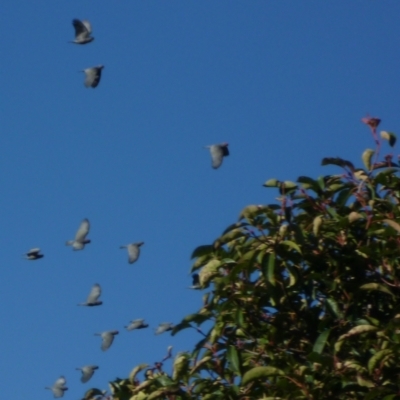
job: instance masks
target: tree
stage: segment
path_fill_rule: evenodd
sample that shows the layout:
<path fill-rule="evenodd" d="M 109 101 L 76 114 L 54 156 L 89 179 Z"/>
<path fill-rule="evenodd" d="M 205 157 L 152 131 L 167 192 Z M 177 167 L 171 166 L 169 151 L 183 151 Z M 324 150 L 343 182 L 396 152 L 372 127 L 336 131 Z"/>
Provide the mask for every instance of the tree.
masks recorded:
<path fill-rule="evenodd" d="M 214 243 L 198 247 L 193 253 L 193 272 L 198 273 L 199 287 L 205 291 L 202 308 L 195 313 L 187 316 L 175 328 L 171 334 L 194 327 L 202 336 L 192 351 L 176 355 L 171 373 L 163 370 L 162 361 L 150 367 L 144 364 L 135 367 L 127 379 L 110 382 L 111 398 L 121 400 L 186 399 L 392 399 L 400 397 L 399 368 L 400 340 L 400 189 L 399 166 L 390 155 L 379 161 L 382 140 L 388 140 L 392 147 L 397 139 L 393 133 L 382 132 L 378 138 L 377 129 L 380 119 L 367 117 L 362 120 L 370 127 L 376 146 L 375 150 L 366 150 L 362 156 L 364 168 L 357 168 L 349 161 L 338 158 L 324 158 L 321 165 L 332 165 L 341 169 L 340 174 L 323 176 L 317 179 L 301 176 L 294 182 L 270 179 L 263 186 L 279 190 L 280 196 L 277 204 L 247 206 L 240 214 L 239 221 L 228 227 Z M 84 399 L 96 398 L 101 392 L 93 389 Z M 143 379 L 138 379 L 138 372 L 146 370 Z"/>

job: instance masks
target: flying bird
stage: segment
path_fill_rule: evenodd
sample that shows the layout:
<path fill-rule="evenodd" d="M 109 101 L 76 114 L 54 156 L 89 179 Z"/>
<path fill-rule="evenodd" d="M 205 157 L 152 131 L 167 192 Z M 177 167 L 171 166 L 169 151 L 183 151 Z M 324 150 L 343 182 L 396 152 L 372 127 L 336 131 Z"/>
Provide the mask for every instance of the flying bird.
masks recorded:
<path fill-rule="evenodd" d="M 96 283 L 97 284 L 94 284 L 87 298 L 86 302 L 77 304 L 80 306 L 98 306 L 102 304 L 103 302 L 98 300 L 101 294 L 101 289 L 100 285 Z"/>
<path fill-rule="evenodd" d="M 135 242 L 137 243 L 133 243 L 126 245 L 120 246 L 121 250 L 122 248 L 126 248 L 128 252 L 128 260 L 129 264 L 131 264 L 135 262 L 139 258 L 140 252 L 140 247 L 145 243 L 143 242 Z"/>
<path fill-rule="evenodd" d="M 212 161 L 212 168 L 216 169 L 220 167 L 222 163 L 224 157 L 229 155 L 228 144 L 229 143 L 223 142 L 225 143 L 211 145 L 205 147 L 209 149 L 211 155 Z"/>
<path fill-rule="evenodd" d="M 97 87 L 100 81 L 101 76 L 101 72 L 104 67 L 103 65 L 99 65 L 99 66 L 89 68 L 82 70 L 85 74 L 85 78 L 84 85 L 88 88 L 90 87 L 95 88 Z"/>
<path fill-rule="evenodd" d="M 48 387 L 44 388 L 47 389 L 51 390 L 53 392 L 54 398 L 58 398 L 63 397 L 65 391 L 69 389 L 65 386 L 66 384 L 66 380 L 64 376 L 60 376 L 55 382 L 52 387 Z"/>
<path fill-rule="evenodd" d="M 73 19 L 72 23 L 74 27 L 75 31 L 75 40 L 70 42 L 72 43 L 79 44 L 86 44 L 94 40 L 94 38 L 90 36 L 92 31 L 91 25 L 89 21 L 85 20 Z"/>
<path fill-rule="evenodd" d="M 114 337 L 115 335 L 119 334 L 119 332 L 115 330 L 113 331 L 105 331 L 101 333 L 97 333 L 93 335 L 97 336 L 101 336 L 102 340 L 101 349 L 102 351 L 106 351 L 111 345 L 113 343 Z"/>
<path fill-rule="evenodd" d="M 160 323 L 158 327 L 156 328 L 155 333 L 157 335 L 161 334 L 167 331 L 171 331 L 174 327 L 174 324 L 170 323 Z"/>
<path fill-rule="evenodd" d="M 80 370 L 82 373 L 81 379 L 80 379 L 82 383 L 84 383 L 88 382 L 93 375 L 95 370 L 99 369 L 99 367 L 94 365 L 88 365 L 80 368 L 76 368 L 76 370 Z"/>
<path fill-rule="evenodd" d="M 40 248 L 33 248 L 28 251 L 28 252 L 24 254 L 25 258 L 29 260 L 36 260 L 41 258 L 45 256 L 43 254 L 39 254 L 40 252 Z"/>
<path fill-rule="evenodd" d="M 81 223 L 79 228 L 77 232 L 76 231 L 75 239 L 66 242 L 66 245 L 68 245 L 72 246 L 74 250 L 80 250 L 84 249 L 85 245 L 91 242 L 91 240 L 85 238 L 88 234 L 90 229 L 90 225 L 89 220 L 85 218 Z"/>
<path fill-rule="evenodd" d="M 137 319 L 131 321 L 128 326 L 125 326 L 125 328 L 129 331 L 137 329 L 140 329 L 147 328 L 149 325 L 144 322 L 144 319 Z"/>

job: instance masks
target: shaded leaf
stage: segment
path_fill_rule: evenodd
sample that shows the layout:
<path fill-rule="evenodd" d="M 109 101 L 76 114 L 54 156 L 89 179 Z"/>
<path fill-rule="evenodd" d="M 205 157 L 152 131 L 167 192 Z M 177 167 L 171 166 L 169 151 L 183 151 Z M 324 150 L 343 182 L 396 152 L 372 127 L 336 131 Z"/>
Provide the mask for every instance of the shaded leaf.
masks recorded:
<path fill-rule="evenodd" d="M 283 371 L 279 369 L 274 367 L 265 366 L 263 367 L 255 367 L 245 373 L 242 380 L 241 385 L 243 386 L 257 379 L 264 379 L 270 376 L 279 375 L 284 375 Z"/>
<path fill-rule="evenodd" d="M 325 346 L 327 342 L 329 335 L 331 331 L 329 329 L 321 333 L 314 344 L 313 349 L 314 352 L 320 354 L 322 353 Z"/>
<path fill-rule="evenodd" d="M 231 366 L 232 370 L 240 376 L 241 375 L 241 371 L 239 358 L 239 354 L 237 350 L 234 346 L 229 346 L 227 352 L 227 358 Z"/>
<path fill-rule="evenodd" d="M 344 168 L 346 167 L 350 169 L 352 171 L 354 171 L 354 166 L 351 162 L 338 157 L 334 158 L 330 157 L 327 157 L 322 159 L 321 165 L 336 165 Z"/>
<path fill-rule="evenodd" d="M 388 294 L 393 297 L 395 297 L 388 287 L 382 284 L 374 283 L 368 283 L 361 286 L 360 287 L 361 290 L 375 290 L 380 291 L 384 293 Z"/>

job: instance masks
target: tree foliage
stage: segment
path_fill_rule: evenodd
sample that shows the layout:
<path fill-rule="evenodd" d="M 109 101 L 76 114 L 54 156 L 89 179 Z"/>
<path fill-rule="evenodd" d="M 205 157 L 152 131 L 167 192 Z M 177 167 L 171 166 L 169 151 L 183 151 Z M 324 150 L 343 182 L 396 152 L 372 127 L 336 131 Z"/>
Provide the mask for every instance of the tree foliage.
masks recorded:
<path fill-rule="evenodd" d="M 369 149 L 362 154 L 363 168 L 356 168 L 352 162 L 338 158 L 324 158 L 321 163 L 338 169 L 338 174 L 322 176 L 317 179 L 301 176 L 294 182 L 270 179 L 263 185 L 279 192 L 277 204 L 251 205 L 243 209 L 237 222 L 228 227 L 212 244 L 201 246 L 194 250 L 192 271 L 199 274 L 199 287 L 204 291 L 202 305 L 198 311 L 185 317 L 171 334 L 194 327 L 200 334 L 200 339 L 191 352 L 176 354 L 171 371 L 164 371 L 161 361 L 152 367 L 143 364 L 136 367 L 127 379 L 110 382 L 110 398 L 122 400 L 187 399 L 392 399 L 400 397 L 399 368 L 400 340 L 400 189 L 399 166 L 390 154 L 379 162 L 379 154 L 383 139 L 393 146 L 396 140 L 394 133 L 384 132 L 378 137 L 376 129 L 380 121 L 376 118 L 362 119 L 370 128 L 376 145 L 374 150 Z M 97 398 L 101 393 L 96 391 L 86 395 L 85 399 Z M 143 378 L 137 378 L 141 370 L 145 370 Z"/>

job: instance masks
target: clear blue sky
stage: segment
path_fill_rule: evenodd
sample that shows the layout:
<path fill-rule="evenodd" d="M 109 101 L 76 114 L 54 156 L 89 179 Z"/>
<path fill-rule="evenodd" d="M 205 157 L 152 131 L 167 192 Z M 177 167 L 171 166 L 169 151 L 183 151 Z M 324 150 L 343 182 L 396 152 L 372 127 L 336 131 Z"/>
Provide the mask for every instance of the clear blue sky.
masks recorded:
<path fill-rule="evenodd" d="M 199 338 L 196 332 L 155 336 L 153 330 L 159 322 L 179 322 L 183 316 L 199 309 L 202 293 L 190 290 L 190 254 L 196 246 L 210 243 L 233 221 L 245 205 L 271 203 L 278 194 L 261 186 L 268 178 L 295 179 L 300 175 L 318 176 L 334 171 L 319 165 L 324 156 L 341 156 L 361 165 L 361 151 L 374 146 L 368 129 L 359 120 L 368 113 L 382 118 L 381 128 L 399 133 L 399 71 L 400 1 L 203 1 L 63 0 L 51 1 L 3 0 L 0 20 L 2 43 L 1 61 L 0 210 L 2 254 L 0 304 L 1 333 L 0 360 L 2 398 L 52 398 L 43 388 L 64 374 L 70 387 L 64 398 L 79 399 L 90 386 L 107 389 L 109 380 L 127 375 L 135 364 L 158 361 L 164 356 L 168 345 L 174 345 L 174 353 L 189 348 Z M 73 39 L 72 18 L 90 19 L 95 41 L 82 47 L 67 42 Z M 80 221 L 86 217 L 91 221 L 90 243 L 84 251 L 73 252 L 64 242 L 73 238 Z M 228 141 L 231 154 L 217 171 L 211 168 L 210 154 L 202 146 Z M 102 80 L 96 89 L 85 89 L 81 69 L 104 63 Z M 96 281 L 103 287 L 103 306 L 94 308 L 78 307 Z M 128 266 L 126 253 L 118 246 L 135 241 L 145 241 L 139 262 Z M 111 348 L 103 354 L 96 332 L 118 328 L 120 332 Z M 82 385 L 75 367 L 93 363 L 101 366 L 89 383 Z M 122 327 L 134 318 L 145 318 L 152 328 L 128 333 Z M 23 260 L 21 254 L 38 245 L 46 256 L 35 262 Z"/>

